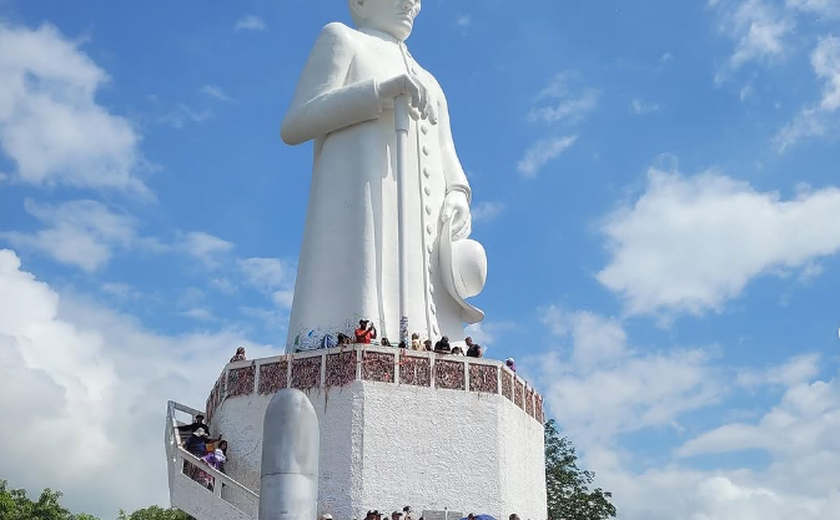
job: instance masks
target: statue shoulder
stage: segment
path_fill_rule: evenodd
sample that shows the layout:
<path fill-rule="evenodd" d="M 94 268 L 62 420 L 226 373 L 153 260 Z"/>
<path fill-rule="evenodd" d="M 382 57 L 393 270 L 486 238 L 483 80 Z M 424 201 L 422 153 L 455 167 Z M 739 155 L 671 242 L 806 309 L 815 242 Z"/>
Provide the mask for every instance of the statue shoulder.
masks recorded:
<path fill-rule="evenodd" d="M 323 27 L 319 36 L 319 40 L 325 40 L 344 42 L 348 42 L 356 40 L 361 33 L 354 29 L 340 22 L 332 22 L 327 24 Z"/>

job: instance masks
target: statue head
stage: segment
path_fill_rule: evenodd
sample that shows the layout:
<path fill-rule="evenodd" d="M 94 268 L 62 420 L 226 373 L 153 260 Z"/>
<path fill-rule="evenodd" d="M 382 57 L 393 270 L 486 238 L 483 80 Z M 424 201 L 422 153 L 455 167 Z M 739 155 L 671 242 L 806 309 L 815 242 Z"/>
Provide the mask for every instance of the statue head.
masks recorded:
<path fill-rule="evenodd" d="M 414 20 L 421 10 L 421 0 L 349 0 L 351 15 L 357 28 L 368 28 L 386 32 L 402 42 L 409 37 L 413 28 Z"/>

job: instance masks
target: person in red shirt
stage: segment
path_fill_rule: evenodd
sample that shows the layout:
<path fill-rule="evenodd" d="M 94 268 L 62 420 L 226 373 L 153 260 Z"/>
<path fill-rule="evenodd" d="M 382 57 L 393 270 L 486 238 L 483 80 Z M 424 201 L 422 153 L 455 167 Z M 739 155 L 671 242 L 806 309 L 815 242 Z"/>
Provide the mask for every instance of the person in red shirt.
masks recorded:
<path fill-rule="evenodd" d="M 356 344 L 370 344 L 372 339 L 377 339 L 377 332 L 372 322 L 362 319 L 359 323 L 359 328 L 355 330 Z"/>

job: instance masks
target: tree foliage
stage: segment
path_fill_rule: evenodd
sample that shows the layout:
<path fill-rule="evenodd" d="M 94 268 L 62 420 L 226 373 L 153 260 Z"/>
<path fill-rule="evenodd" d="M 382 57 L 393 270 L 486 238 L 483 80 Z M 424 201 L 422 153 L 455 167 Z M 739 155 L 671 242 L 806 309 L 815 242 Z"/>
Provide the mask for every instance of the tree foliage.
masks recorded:
<path fill-rule="evenodd" d="M 8 489 L 6 480 L 0 480 L 0 519 L 5 520 L 100 520 L 96 517 L 85 513 L 74 514 L 60 505 L 61 492 L 45 488 L 37 500 L 28 499 L 25 489 Z M 190 516 L 176 509 L 164 509 L 157 506 L 138 510 L 130 514 L 120 511 L 118 520 L 190 520 Z"/>
<path fill-rule="evenodd" d="M 567 437 L 560 437 L 554 419 L 546 423 L 545 430 L 546 479 L 548 506 L 548 518 L 555 520 L 603 520 L 616 516 L 616 508 L 610 503 L 611 493 L 598 488 L 592 490 L 588 489 L 594 482 L 594 473 L 578 468 L 575 448 Z"/>

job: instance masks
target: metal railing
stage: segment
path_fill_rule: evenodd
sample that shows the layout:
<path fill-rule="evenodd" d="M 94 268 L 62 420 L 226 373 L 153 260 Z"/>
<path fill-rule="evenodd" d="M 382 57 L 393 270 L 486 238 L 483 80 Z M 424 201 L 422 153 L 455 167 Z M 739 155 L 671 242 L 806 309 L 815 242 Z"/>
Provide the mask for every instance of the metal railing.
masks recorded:
<path fill-rule="evenodd" d="M 175 412 L 180 412 L 194 416 L 203 412 L 170 400 L 167 406 L 166 431 L 166 447 L 170 489 L 173 507 L 188 509 L 190 501 L 186 497 L 176 496 L 176 487 L 180 490 L 185 488 L 190 489 L 190 493 L 197 495 L 193 502 L 208 500 L 213 497 L 224 502 L 245 517 L 257 519 L 259 503 L 259 495 L 235 480 L 205 463 L 200 459 L 183 448 Z M 199 469 L 210 477 L 212 486 L 207 487 L 196 481 L 193 477 Z M 189 481 L 187 486 L 176 486 L 175 483 L 185 483 Z M 194 512 L 185 510 L 189 515 Z"/>

